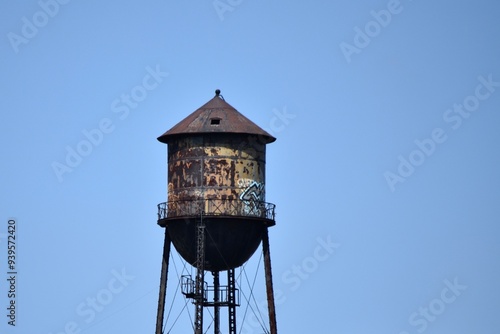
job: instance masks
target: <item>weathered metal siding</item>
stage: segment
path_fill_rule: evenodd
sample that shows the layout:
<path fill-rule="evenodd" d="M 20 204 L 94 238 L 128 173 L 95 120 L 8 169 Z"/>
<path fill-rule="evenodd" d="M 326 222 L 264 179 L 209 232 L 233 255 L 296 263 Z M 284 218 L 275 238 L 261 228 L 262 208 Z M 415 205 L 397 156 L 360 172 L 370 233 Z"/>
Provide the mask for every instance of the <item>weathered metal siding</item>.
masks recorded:
<path fill-rule="evenodd" d="M 168 202 L 178 202 L 177 206 L 188 205 L 188 201 L 207 200 L 204 210 L 207 214 L 230 215 L 239 216 L 243 215 L 258 216 L 262 213 L 251 203 L 265 202 L 265 144 L 260 142 L 255 135 L 200 134 L 195 136 L 180 138 L 174 142 L 168 144 Z M 178 209 L 190 214 L 187 208 L 170 208 L 172 215 Z M 217 213 L 212 211 L 217 209 Z"/>

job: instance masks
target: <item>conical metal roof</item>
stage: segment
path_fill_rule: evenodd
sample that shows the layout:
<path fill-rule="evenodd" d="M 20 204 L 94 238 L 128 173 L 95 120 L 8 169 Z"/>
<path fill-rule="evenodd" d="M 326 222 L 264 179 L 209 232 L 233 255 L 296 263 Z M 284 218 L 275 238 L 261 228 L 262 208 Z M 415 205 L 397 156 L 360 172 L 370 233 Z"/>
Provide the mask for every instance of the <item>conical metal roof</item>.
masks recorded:
<path fill-rule="evenodd" d="M 181 136 L 185 136 L 190 134 L 223 133 L 250 134 L 260 136 L 265 143 L 269 143 L 273 142 L 277 139 L 271 135 L 250 120 L 225 101 L 220 94 L 220 90 L 216 90 L 216 95 L 209 101 L 159 137 L 158 140 L 163 143 L 168 143 L 175 138 Z"/>

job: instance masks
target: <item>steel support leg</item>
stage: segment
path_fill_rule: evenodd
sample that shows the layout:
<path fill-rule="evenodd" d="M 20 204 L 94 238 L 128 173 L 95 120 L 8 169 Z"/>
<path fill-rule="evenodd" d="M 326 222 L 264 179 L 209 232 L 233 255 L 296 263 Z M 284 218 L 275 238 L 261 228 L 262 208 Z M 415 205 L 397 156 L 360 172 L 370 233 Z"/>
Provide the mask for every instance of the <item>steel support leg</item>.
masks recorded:
<path fill-rule="evenodd" d="M 214 296 L 213 300 L 214 304 L 214 333 L 216 334 L 220 334 L 220 307 L 218 304 L 220 300 L 219 295 L 219 289 L 220 285 L 219 278 L 219 272 L 215 271 L 213 272 L 212 272 L 214 284 Z"/>
<path fill-rule="evenodd" d="M 203 334 L 203 308 L 205 291 L 204 290 L 204 273 L 205 251 L 205 227 L 203 219 L 203 213 L 201 213 L 199 222 L 197 226 L 197 260 L 196 264 L 197 270 L 195 285 L 195 322 L 194 324 L 195 334 Z"/>
<path fill-rule="evenodd" d="M 272 273 L 271 264 L 269 242 L 268 229 L 267 226 L 264 230 L 262 241 L 263 253 L 265 272 L 267 297 L 270 327 L 270 334 L 277 334 L 277 328 L 275 307 L 273 286 L 272 279 Z"/>
<path fill-rule="evenodd" d="M 235 272 L 234 268 L 227 271 L 228 275 L 228 307 L 229 329 L 229 334 L 236 334 L 236 291 Z"/>
<path fill-rule="evenodd" d="M 156 330 L 155 334 L 163 334 L 163 322 L 165 305 L 166 293 L 167 282 L 169 261 L 170 251 L 170 247 L 171 241 L 168 233 L 168 229 L 169 228 L 165 227 L 165 237 L 163 251 L 162 265 L 161 269 L 160 286 L 158 306 L 157 315 Z"/>

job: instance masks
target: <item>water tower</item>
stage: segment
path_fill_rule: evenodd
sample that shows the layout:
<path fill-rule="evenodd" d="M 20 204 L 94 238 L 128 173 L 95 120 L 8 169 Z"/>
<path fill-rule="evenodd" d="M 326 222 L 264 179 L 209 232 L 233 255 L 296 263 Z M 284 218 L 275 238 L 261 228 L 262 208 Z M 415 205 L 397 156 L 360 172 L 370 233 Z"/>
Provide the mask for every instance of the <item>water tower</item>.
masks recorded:
<path fill-rule="evenodd" d="M 271 334 L 277 334 L 269 245 L 268 227 L 275 225 L 275 205 L 265 201 L 265 179 L 266 145 L 275 141 L 276 139 L 240 113 L 225 101 L 217 89 L 216 96 L 158 138 L 159 141 L 168 145 L 168 201 L 158 205 L 158 224 L 165 229 L 165 238 L 160 283 L 160 290 L 156 329 L 156 334 L 162 334 L 170 250 L 171 243 L 183 259 L 196 268 L 196 276 L 181 276 L 182 293 L 195 304 L 194 334 L 205 333 L 203 322 L 204 307 L 213 307 L 214 334 L 220 334 L 220 308 L 228 308 L 228 334 L 236 334 L 236 308 L 239 304 L 239 293 L 235 279 L 235 270 L 247 261 L 262 243 L 269 317 Z M 218 278 L 225 271 L 227 275 L 227 284 L 221 285 Z M 211 272 L 214 281 L 209 284 L 205 279 L 206 272 Z"/>

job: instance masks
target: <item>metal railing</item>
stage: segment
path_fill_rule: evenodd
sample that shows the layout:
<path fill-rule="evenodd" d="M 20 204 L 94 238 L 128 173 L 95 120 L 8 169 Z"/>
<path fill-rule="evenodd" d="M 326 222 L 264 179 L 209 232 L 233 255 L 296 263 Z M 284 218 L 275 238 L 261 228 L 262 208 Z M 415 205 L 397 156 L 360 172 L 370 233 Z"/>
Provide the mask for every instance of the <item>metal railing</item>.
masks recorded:
<path fill-rule="evenodd" d="M 158 220 L 170 218 L 181 217 L 199 216 L 202 211 L 205 216 L 237 216 L 261 218 L 275 221 L 275 204 L 265 202 L 235 199 L 197 199 L 195 200 L 181 200 L 165 202 L 158 204 Z"/>
<path fill-rule="evenodd" d="M 240 306 L 241 294 L 238 288 L 234 288 L 234 300 L 231 300 L 230 295 L 230 287 L 227 285 L 221 285 L 217 287 L 217 289 L 213 286 L 208 286 L 207 282 L 203 282 L 203 295 L 201 296 L 197 294 L 195 289 L 196 281 L 189 275 L 181 275 L 181 292 L 188 298 L 199 300 L 203 301 L 204 306 L 229 306 L 234 304 L 234 306 Z"/>
<path fill-rule="evenodd" d="M 196 281 L 192 279 L 193 278 L 189 275 L 182 275 L 181 278 L 181 292 L 188 298 L 192 298 L 192 299 L 205 301 L 207 300 L 208 290 L 208 286 L 206 282 L 203 282 L 203 295 L 197 295 L 196 290 Z"/>

